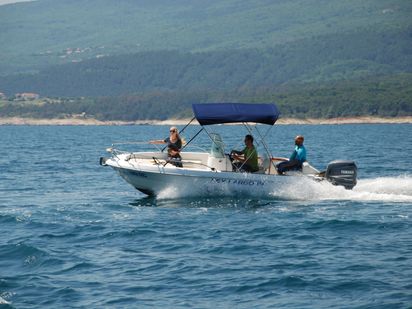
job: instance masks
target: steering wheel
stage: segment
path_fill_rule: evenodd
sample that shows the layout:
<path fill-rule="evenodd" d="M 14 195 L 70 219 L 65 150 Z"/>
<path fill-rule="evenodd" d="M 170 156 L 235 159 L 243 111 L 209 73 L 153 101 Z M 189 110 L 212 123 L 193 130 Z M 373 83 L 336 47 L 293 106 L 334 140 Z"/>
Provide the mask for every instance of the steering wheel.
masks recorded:
<path fill-rule="evenodd" d="M 228 155 L 231 162 L 233 162 L 235 159 L 234 155 L 236 155 L 235 151 L 233 149 Z"/>

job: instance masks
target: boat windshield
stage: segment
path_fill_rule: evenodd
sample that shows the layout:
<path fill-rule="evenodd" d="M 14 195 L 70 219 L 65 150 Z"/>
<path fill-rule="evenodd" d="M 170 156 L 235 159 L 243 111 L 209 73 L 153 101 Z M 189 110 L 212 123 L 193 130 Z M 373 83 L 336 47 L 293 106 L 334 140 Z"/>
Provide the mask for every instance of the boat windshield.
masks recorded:
<path fill-rule="evenodd" d="M 217 158 L 223 158 L 225 157 L 224 148 L 224 144 L 220 135 L 221 134 L 213 133 L 208 134 L 210 135 L 212 142 L 210 154 L 214 157 Z"/>

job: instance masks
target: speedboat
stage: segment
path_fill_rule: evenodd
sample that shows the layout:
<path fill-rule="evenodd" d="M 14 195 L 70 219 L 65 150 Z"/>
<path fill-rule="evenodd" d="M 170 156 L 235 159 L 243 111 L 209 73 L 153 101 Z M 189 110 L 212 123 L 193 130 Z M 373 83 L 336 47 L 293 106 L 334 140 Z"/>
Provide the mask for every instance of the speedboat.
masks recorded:
<path fill-rule="evenodd" d="M 308 162 L 304 162 L 301 170 L 289 171 L 279 176 L 275 166 L 285 158 L 273 157 L 264 139 L 279 117 L 280 114 L 276 104 L 216 103 L 192 104 L 194 116 L 186 126 L 181 130 L 181 134 L 195 119 L 199 124 L 197 133 L 182 147 L 180 154 L 182 167 L 175 166 L 168 157 L 167 152 L 159 148 L 153 151 L 133 152 L 118 149 L 119 144 L 113 144 L 107 150 L 111 157 L 100 157 L 100 166 L 111 166 L 127 182 L 140 191 L 150 196 L 157 196 L 166 192 L 178 192 L 196 195 L 209 194 L 214 196 L 243 194 L 250 195 L 271 195 L 277 187 L 286 185 L 291 186 L 299 186 L 299 181 L 303 179 L 310 179 L 314 181 L 327 181 L 334 185 L 351 189 L 357 184 L 357 167 L 354 161 L 347 160 L 336 160 L 329 163 L 324 171 L 319 171 Z M 249 134 L 253 134 L 259 146 L 259 170 L 252 173 L 243 171 L 238 164 L 235 165 L 230 154 L 225 152 L 225 145 L 220 135 L 212 131 L 216 125 L 230 124 L 234 123 L 243 124 Z M 209 137 L 211 146 L 209 151 L 188 151 L 191 146 L 200 133 L 204 133 Z M 268 128 L 266 132 L 261 132 L 261 127 Z"/>

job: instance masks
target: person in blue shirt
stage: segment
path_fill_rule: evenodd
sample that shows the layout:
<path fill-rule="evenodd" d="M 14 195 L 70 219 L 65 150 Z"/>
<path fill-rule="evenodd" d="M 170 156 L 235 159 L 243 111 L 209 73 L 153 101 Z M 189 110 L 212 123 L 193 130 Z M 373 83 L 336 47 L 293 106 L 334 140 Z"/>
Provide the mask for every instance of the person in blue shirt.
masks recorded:
<path fill-rule="evenodd" d="M 302 165 L 306 160 L 306 149 L 303 144 L 304 140 L 304 136 L 298 135 L 295 139 L 295 148 L 291 156 L 288 160 L 281 162 L 277 165 L 277 170 L 278 174 L 284 174 L 284 172 L 291 170 L 300 170 L 302 169 Z"/>

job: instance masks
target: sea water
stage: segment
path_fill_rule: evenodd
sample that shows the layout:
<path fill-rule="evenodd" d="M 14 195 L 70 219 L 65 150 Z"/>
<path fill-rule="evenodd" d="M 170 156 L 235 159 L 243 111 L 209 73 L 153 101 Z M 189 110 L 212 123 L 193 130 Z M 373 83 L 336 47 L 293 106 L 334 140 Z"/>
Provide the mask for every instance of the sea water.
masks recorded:
<path fill-rule="evenodd" d="M 171 192 L 157 198 L 148 198 L 121 179 L 111 168 L 99 166 L 99 158 L 112 143 L 123 141 L 145 141 L 163 138 L 168 135 L 168 126 L 0 126 L 0 138 L 2 150 L 0 158 L 0 308 L 412 308 L 412 124 L 362 125 L 294 125 L 276 126 L 266 133 L 264 126 L 258 128 L 275 156 L 290 156 L 295 135 L 303 133 L 310 163 L 321 170 L 333 159 L 354 159 L 358 166 L 359 184 L 351 191 L 322 182 L 303 180 L 290 187 L 274 188 L 271 196 L 236 196 L 216 197 L 199 195 Z M 238 126 L 216 126 L 225 143 L 225 151 L 242 148 L 244 131 Z M 137 143 L 120 146 L 130 150 L 150 150 L 150 145 Z M 199 141 L 204 150 L 210 150 L 210 143 L 206 137 L 199 135 Z M 195 135 L 199 127 L 194 126 L 184 132 L 186 140 Z M 258 144 L 260 153 L 263 145 Z"/>

